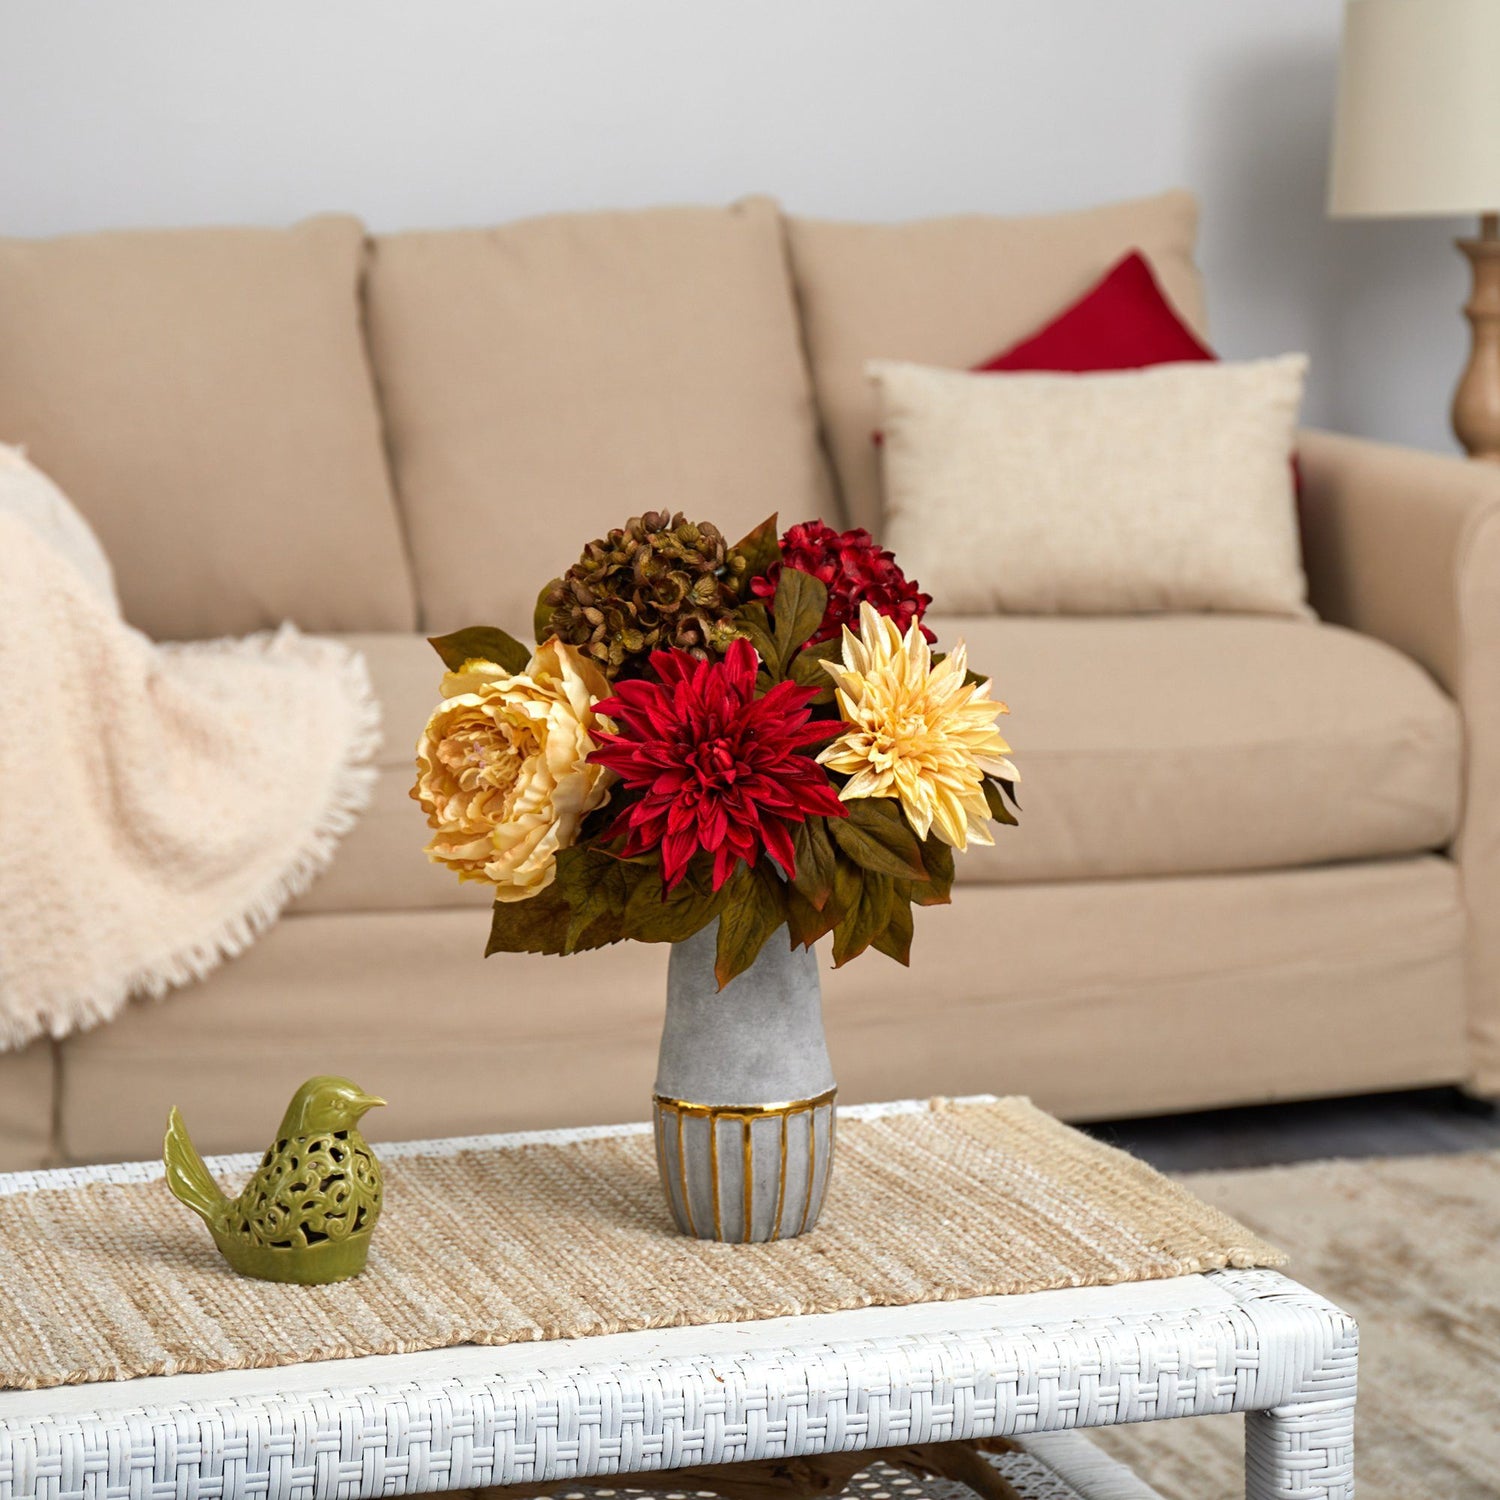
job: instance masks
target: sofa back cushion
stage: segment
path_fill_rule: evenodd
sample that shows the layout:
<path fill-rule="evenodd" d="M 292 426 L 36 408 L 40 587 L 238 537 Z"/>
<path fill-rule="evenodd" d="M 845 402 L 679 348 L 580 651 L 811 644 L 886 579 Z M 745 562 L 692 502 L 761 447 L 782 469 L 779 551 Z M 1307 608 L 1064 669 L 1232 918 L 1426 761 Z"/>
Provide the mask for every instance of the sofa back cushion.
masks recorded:
<path fill-rule="evenodd" d="M 539 588 L 575 562 L 585 543 L 646 510 L 682 510 L 693 520 L 712 520 L 733 540 L 776 510 L 788 522 L 826 514 L 831 496 L 803 359 L 778 210 L 768 199 L 731 206 L 555 215 L 489 229 L 391 234 L 373 242 L 368 304 L 371 345 L 426 629 L 440 631 L 484 620 L 527 635 Z"/>
<path fill-rule="evenodd" d="M 286 229 L 222 228 L 112 232 L 39 240 L 0 240 L 0 440 L 23 446 L 84 513 L 110 554 L 126 619 L 159 639 L 205 637 L 275 626 L 286 618 L 309 630 L 411 629 L 416 615 L 400 527 L 385 465 L 378 413 L 364 349 L 359 306 L 364 231 L 352 217 L 323 217 Z"/>
<path fill-rule="evenodd" d="M 846 510 L 854 523 L 878 532 L 881 519 L 879 451 L 871 436 L 878 423 L 878 402 L 863 368 L 873 358 L 963 369 L 971 368 L 1032 333 L 1081 295 L 1130 249 L 1143 251 L 1167 295 L 1198 335 L 1205 331 L 1202 292 L 1193 257 L 1198 209 L 1190 193 L 1178 192 L 1071 213 L 1017 218 L 971 215 L 895 224 L 859 224 L 794 218 L 788 221 L 790 249 L 816 391 Z"/>

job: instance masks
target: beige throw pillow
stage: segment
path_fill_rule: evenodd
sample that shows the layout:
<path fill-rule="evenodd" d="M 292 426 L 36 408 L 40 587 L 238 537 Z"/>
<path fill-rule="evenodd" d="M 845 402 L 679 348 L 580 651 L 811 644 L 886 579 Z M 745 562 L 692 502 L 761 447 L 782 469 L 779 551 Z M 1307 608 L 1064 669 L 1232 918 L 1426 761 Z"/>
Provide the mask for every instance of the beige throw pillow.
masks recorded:
<path fill-rule="evenodd" d="M 866 366 L 881 398 L 887 541 L 907 571 L 951 613 L 1107 614 L 1158 611 L 1225 611 L 1308 616 L 1290 458 L 1306 368 L 1304 355 L 1243 363 L 1191 363 L 1101 374 L 974 374 L 882 360 Z"/>

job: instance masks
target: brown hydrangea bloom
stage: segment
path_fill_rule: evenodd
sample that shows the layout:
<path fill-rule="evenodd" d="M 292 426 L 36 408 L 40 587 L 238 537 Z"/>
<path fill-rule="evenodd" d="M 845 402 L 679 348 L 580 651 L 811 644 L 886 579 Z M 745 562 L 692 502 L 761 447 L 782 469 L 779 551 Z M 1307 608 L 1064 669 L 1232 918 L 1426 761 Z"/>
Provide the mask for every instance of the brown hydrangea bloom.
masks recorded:
<path fill-rule="evenodd" d="M 676 647 L 702 660 L 723 653 L 737 633 L 734 615 L 747 562 L 711 523 L 688 523 L 681 513 L 648 512 L 587 545 L 579 562 L 543 590 L 536 620 L 539 641 L 552 636 L 579 649 L 611 678 L 637 675 L 651 652 Z"/>

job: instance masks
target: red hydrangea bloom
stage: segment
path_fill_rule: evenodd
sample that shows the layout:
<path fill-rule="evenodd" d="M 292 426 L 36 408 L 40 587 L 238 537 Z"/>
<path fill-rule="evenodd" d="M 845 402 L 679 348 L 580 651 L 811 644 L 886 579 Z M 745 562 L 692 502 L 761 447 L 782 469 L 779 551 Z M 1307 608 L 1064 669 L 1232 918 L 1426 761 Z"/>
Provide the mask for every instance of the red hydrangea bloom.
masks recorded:
<path fill-rule="evenodd" d="M 600 746 L 589 758 L 617 772 L 627 788 L 644 792 L 620 811 L 606 837 L 624 836 L 626 857 L 660 847 L 664 884 L 669 890 L 682 880 L 692 856 L 702 849 L 713 854 L 713 888 L 718 891 L 742 860 L 752 865 L 764 850 L 790 877 L 796 872 L 791 828 L 811 816 L 839 817 L 847 812 L 827 774 L 803 749 L 835 732 L 836 725 L 811 721 L 808 704 L 816 691 L 786 682 L 755 698 L 758 656 L 742 637 L 732 642 L 723 660 L 698 661 L 682 650 L 653 653 L 649 663 L 656 678 L 616 682 L 614 696 L 597 704 L 596 711 L 618 723 L 619 733 L 598 733 Z"/>
<path fill-rule="evenodd" d="M 752 580 L 752 591 L 759 599 L 772 600 L 782 564 L 818 578 L 828 589 L 828 604 L 821 627 L 810 639 L 813 644 L 838 637 L 846 624 L 857 631 L 860 604 L 867 601 L 881 614 L 893 619 L 904 634 L 914 619 L 920 622 L 932 599 L 905 576 L 889 550 L 879 547 L 866 529 L 858 528 L 840 533 L 818 520 L 792 526 L 780 539 L 781 564 L 774 565 L 767 576 Z M 924 625 L 921 631 L 930 644 L 936 641 L 936 635 Z"/>

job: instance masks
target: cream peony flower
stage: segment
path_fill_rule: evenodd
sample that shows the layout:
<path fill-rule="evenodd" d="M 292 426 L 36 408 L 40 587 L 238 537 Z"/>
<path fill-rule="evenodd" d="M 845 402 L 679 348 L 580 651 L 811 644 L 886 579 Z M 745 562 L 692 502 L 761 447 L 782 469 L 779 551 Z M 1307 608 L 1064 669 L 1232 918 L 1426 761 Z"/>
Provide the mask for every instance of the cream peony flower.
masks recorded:
<path fill-rule="evenodd" d="M 460 878 L 493 883 L 498 901 L 519 902 L 545 889 L 554 880 L 556 853 L 574 843 L 583 816 L 606 801 L 614 773 L 588 762 L 597 728 L 611 726 L 594 714 L 594 704 L 610 694 L 604 675 L 573 647 L 553 640 L 537 648 L 524 673 L 510 674 L 489 661 L 473 660 L 441 680 L 442 701 L 432 714 L 417 745 L 417 781 L 410 794 L 422 806 L 435 833 L 427 846 L 428 858 L 458 871 Z"/>
<path fill-rule="evenodd" d="M 896 797 L 916 833 L 924 839 L 931 833 L 961 851 L 970 842 L 994 844 L 982 781 L 985 772 L 1011 782 L 1020 779 L 995 724 L 1007 705 L 988 698 L 990 683 L 965 686 L 966 648 L 962 642 L 937 666 L 916 623 L 903 636 L 895 622 L 862 603 L 858 636 L 845 627 L 842 639 L 843 665 L 823 663 L 835 679 L 840 714 L 849 727 L 816 757 L 820 763 L 851 778 L 839 794 L 845 802 L 866 797 Z"/>

